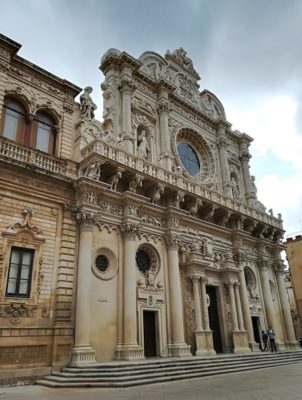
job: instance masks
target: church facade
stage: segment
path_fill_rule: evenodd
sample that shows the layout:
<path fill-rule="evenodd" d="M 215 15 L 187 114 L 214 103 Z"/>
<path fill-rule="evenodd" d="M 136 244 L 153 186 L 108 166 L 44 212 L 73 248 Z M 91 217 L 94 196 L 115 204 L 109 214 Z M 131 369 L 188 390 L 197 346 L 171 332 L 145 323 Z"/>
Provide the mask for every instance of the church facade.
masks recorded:
<path fill-rule="evenodd" d="M 267 211 L 257 198 L 257 188 L 249 167 L 251 137 L 231 128 L 222 104 L 214 94 L 198 86 L 200 78 L 186 52 L 181 48 L 162 56 L 148 50 L 137 59 L 126 53 L 111 48 L 102 58 L 100 68 L 105 77 L 101 87 L 103 94 L 103 120 L 97 121 L 91 87 L 81 88 L 38 67 L 17 55 L 20 45 L 5 36 L 0 36 L 0 178 L 1 182 L 0 213 L 0 376 L 13 370 L 16 375 L 47 373 L 49 367 L 57 367 L 70 363 L 75 365 L 114 360 L 139 360 L 147 357 L 183 357 L 259 351 L 260 329 L 275 328 L 279 349 L 297 347 L 284 281 L 284 266 L 281 258 L 283 230 L 281 217 Z M 74 100 L 80 94 L 79 103 Z"/>

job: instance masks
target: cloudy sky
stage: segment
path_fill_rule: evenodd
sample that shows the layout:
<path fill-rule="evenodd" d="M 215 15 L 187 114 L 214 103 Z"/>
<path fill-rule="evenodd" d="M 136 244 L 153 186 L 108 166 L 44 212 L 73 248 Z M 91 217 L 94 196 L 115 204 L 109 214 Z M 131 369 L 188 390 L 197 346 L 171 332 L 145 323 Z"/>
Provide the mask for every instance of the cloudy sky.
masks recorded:
<path fill-rule="evenodd" d="M 100 87 L 103 77 L 98 68 L 101 57 L 108 48 L 117 48 L 137 57 L 147 49 L 163 54 L 169 49 L 184 47 L 201 77 L 201 89 L 205 88 L 215 93 L 224 104 L 228 120 L 233 124 L 233 128 L 245 132 L 254 138 L 252 148 L 251 173 L 256 176 L 259 200 L 268 208 L 273 208 L 275 214 L 282 213 L 287 234 L 302 230 L 302 53 L 301 49 L 302 27 L 302 0 L 296 0 L 98 0 L 0 0 L 1 10 L 1 33 L 22 44 L 19 55 L 63 78 L 83 87 L 89 85 L 94 88 L 94 98 L 99 107 L 97 115 L 100 119 L 102 106 Z"/>

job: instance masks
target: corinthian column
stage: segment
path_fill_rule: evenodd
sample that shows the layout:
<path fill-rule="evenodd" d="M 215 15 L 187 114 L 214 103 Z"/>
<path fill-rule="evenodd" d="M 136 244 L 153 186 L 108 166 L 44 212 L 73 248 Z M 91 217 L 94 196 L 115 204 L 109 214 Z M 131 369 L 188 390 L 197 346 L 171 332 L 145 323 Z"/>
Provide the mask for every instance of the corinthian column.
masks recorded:
<path fill-rule="evenodd" d="M 124 271 L 124 291 L 123 289 L 124 297 L 123 301 L 124 307 L 124 319 L 123 323 L 124 337 L 124 341 L 123 345 L 116 348 L 116 358 L 118 359 L 131 360 L 141 358 L 143 358 L 143 349 L 138 345 L 137 338 L 137 332 L 136 293 L 136 254 L 137 246 L 136 239 L 138 231 L 138 226 L 130 223 L 126 223 L 122 225 L 122 229 L 124 241 L 124 251 L 123 257 L 124 263 L 123 267 Z"/>
<path fill-rule="evenodd" d="M 287 341 L 284 343 L 288 347 L 297 347 L 297 341 L 295 335 L 291 314 L 289 302 L 286 291 L 284 279 L 284 270 L 282 262 L 278 262 L 275 266 L 277 282 L 280 299 L 283 319 L 285 326 L 286 333 L 286 337 Z"/>
<path fill-rule="evenodd" d="M 185 343 L 184 334 L 184 326 L 182 296 L 181 284 L 179 266 L 178 243 L 178 238 L 174 236 L 169 236 L 166 240 L 168 251 L 168 260 L 169 282 L 170 301 L 172 333 L 172 344 L 169 345 L 169 352 L 171 356 L 178 356 L 178 357 L 191 355 L 189 346 Z"/>
<path fill-rule="evenodd" d="M 229 166 L 228 161 L 228 151 L 227 153 L 228 142 L 227 138 L 225 134 L 225 128 L 222 124 L 218 126 L 217 135 L 217 141 L 218 151 L 222 180 L 223 190 L 225 195 L 231 197 L 230 176 Z"/>
<path fill-rule="evenodd" d="M 79 241 L 79 258 L 78 265 L 77 288 L 76 310 L 75 331 L 75 339 L 74 346 L 72 350 L 72 359 L 71 364 L 76 365 L 81 365 L 95 362 L 95 351 L 90 345 L 90 285 L 92 256 L 92 240 L 94 221 L 94 213 L 77 213 L 76 218 L 79 225 L 80 234 Z"/>

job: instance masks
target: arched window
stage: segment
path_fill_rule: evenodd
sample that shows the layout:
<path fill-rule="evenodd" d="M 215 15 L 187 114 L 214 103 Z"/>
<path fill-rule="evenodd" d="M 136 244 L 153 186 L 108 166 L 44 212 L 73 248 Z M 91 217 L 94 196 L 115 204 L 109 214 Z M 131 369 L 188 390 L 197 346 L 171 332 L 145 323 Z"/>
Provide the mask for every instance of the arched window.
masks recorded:
<path fill-rule="evenodd" d="M 33 138 L 34 142 L 33 147 L 37 148 L 38 150 L 46 152 L 54 155 L 55 149 L 55 127 L 54 129 L 55 124 L 53 120 L 50 116 L 43 112 L 37 113 L 34 121 L 33 132 Z"/>
<path fill-rule="evenodd" d="M 26 112 L 22 104 L 12 98 L 7 97 L 4 102 L 2 125 L 2 136 L 25 146 L 32 147 L 44 152 L 51 154 L 55 154 L 56 137 L 55 123 L 52 117 L 43 111 L 37 112 L 33 121 L 26 120 Z"/>
<path fill-rule="evenodd" d="M 4 100 L 3 116 L 2 135 L 8 139 L 18 142 L 24 142 L 26 123 L 26 112 L 23 106 L 18 102 L 14 99 L 8 98 Z"/>

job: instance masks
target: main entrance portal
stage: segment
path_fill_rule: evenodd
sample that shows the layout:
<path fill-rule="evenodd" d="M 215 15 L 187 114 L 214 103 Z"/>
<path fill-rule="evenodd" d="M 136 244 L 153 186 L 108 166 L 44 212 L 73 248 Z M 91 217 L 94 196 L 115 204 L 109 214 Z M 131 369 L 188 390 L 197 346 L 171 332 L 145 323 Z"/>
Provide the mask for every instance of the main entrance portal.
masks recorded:
<path fill-rule="evenodd" d="M 143 313 L 144 338 L 144 353 L 145 357 L 155 357 L 157 356 L 156 345 L 156 312 L 152 311 L 148 311 L 144 310 Z"/>
<path fill-rule="evenodd" d="M 254 339 L 256 343 L 260 344 L 261 340 L 260 339 L 260 321 L 259 317 L 255 316 L 252 316 L 252 323 L 253 327 Z"/>
<path fill-rule="evenodd" d="M 217 304 L 217 300 L 216 287 L 212 286 L 206 286 L 206 292 L 209 297 L 209 305 L 208 309 L 209 315 L 209 320 L 210 328 L 213 332 L 213 345 L 216 352 L 217 353 L 221 353 L 223 352 L 222 345 L 220 327 L 218 311 Z"/>

